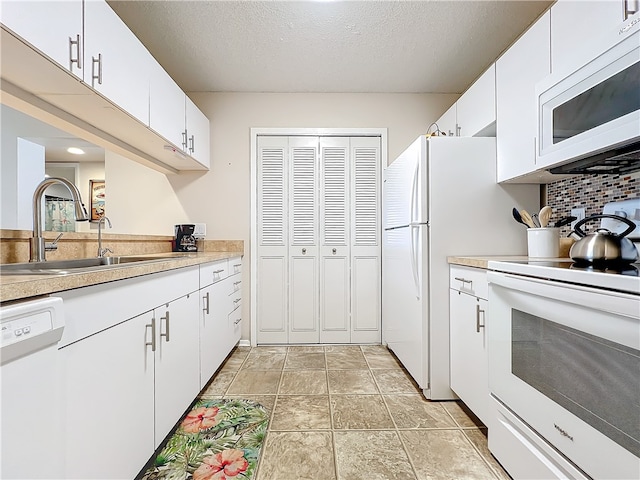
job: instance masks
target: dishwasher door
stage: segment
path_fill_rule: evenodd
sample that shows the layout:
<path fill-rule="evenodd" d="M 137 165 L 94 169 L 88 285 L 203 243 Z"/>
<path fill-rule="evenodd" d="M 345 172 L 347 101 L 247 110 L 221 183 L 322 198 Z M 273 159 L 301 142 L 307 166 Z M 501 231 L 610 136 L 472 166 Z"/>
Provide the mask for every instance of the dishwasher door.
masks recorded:
<path fill-rule="evenodd" d="M 62 298 L 47 297 L 34 300 L 0 306 L 0 326 L 1 330 L 0 347 L 0 412 L 1 423 L 0 450 L 1 454 L 0 479 L 64 479 L 64 465 L 62 411 L 62 386 L 60 378 L 57 344 L 62 335 L 64 327 L 64 316 Z"/>

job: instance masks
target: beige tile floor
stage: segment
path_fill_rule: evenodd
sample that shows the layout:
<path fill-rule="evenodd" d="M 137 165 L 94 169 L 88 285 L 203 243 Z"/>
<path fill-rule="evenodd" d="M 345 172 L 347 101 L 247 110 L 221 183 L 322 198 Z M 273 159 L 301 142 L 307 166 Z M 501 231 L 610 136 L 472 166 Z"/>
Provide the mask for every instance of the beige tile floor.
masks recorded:
<path fill-rule="evenodd" d="M 487 450 L 486 430 L 461 402 L 431 402 L 424 399 L 416 385 L 391 353 L 383 346 L 280 346 L 276 347 L 236 348 L 204 391 L 203 396 L 216 397 L 240 397 L 254 400 L 267 407 L 271 417 L 255 480 L 367 480 L 510 479 Z"/>

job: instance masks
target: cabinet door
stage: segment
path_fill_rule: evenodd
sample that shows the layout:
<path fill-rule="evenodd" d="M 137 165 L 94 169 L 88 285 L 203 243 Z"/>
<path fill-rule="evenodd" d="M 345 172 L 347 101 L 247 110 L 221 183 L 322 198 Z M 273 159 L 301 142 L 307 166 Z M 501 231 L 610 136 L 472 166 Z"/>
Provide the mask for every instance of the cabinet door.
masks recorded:
<path fill-rule="evenodd" d="M 559 0 L 551 7 L 551 71 L 555 74 L 569 74 L 631 32 L 632 28 L 624 28 L 638 21 L 640 17 L 640 12 L 630 15 L 625 15 L 625 9 L 639 5 L 632 0 L 593 0 L 587 1 L 579 0 Z"/>
<path fill-rule="evenodd" d="M 350 255 L 349 226 L 349 146 L 350 142 L 348 137 L 337 137 L 320 139 L 321 184 L 320 203 L 320 278 L 319 286 L 320 339 L 321 343 L 350 343 L 350 330 L 349 259 Z"/>
<path fill-rule="evenodd" d="M 350 167 L 350 247 L 351 253 L 350 264 L 351 334 L 351 343 L 376 343 L 381 341 L 381 238 L 380 213 L 381 203 L 379 194 L 381 154 L 380 138 L 376 137 L 351 138 Z"/>
<path fill-rule="evenodd" d="M 289 301 L 289 343 L 317 343 L 319 339 L 319 323 L 318 282 L 319 278 L 318 257 L 318 137 L 290 137 L 289 142 Z"/>
<path fill-rule="evenodd" d="M 496 61 L 497 161 L 497 182 L 509 180 L 536 170 L 537 113 L 535 85 L 550 73 L 550 47 L 549 42 L 550 20 L 548 11 L 506 52 Z"/>
<path fill-rule="evenodd" d="M 200 390 L 199 355 L 199 298 L 197 294 L 192 294 L 180 298 L 154 310 L 156 326 L 155 377 L 155 448 L 159 445 L 194 399 Z"/>
<path fill-rule="evenodd" d="M 496 101 L 495 90 L 495 64 L 492 64 L 457 101 L 456 112 L 459 136 L 491 136 L 485 134 L 493 132 L 492 126 L 496 120 L 496 112 L 495 105 Z"/>
<path fill-rule="evenodd" d="M 66 394 L 65 426 L 66 430 L 64 438 L 66 455 L 66 478 L 134 478 L 154 451 L 154 354 L 152 350 L 152 312 L 148 312 L 60 349 L 64 367 L 64 382 Z"/>
<path fill-rule="evenodd" d="M 230 310 L 228 298 L 228 285 L 232 278 L 228 278 L 200 290 L 201 304 L 200 335 L 200 389 L 208 382 L 231 350 L 225 347 L 229 343 L 226 339 L 230 336 L 227 319 Z"/>
<path fill-rule="evenodd" d="M 288 321 L 288 256 L 287 248 L 288 234 L 287 210 L 288 156 L 288 141 L 286 137 L 259 137 L 257 159 L 257 209 L 258 213 L 257 244 L 257 272 L 256 289 L 257 309 L 256 316 L 258 329 L 257 336 L 258 343 L 288 343 L 287 329 Z"/>
<path fill-rule="evenodd" d="M 185 123 L 185 103 L 186 95 L 167 73 L 160 64 L 153 60 L 151 67 L 150 93 L 149 100 L 149 127 L 170 142 L 179 149 L 186 152 L 187 147 Z"/>
<path fill-rule="evenodd" d="M 1 22 L 20 37 L 63 67 L 82 79 L 84 66 L 82 61 L 83 7 L 83 0 L 47 1 L 5 1 L 1 1 L 0 16 Z"/>
<path fill-rule="evenodd" d="M 151 56 L 142 44 L 105 1 L 85 1 L 84 26 L 85 35 L 84 48 L 85 70 L 84 81 L 132 116 L 136 118 L 145 125 L 149 125 L 149 100 Z"/>
<path fill-rule="evenodd" d="M 210 126 L 208 118 L 201 112 L 188 96 L 185 96 L 186 108 L 187 153 L 208 169 L 210 165 Z"/>
<path fill-rule="evenodd" d="M 437 121 L 438 128 L 447 136 L 457 136 L 457 116 L 456 112 L 457 106 L 455 102 Z"/>
<path fill-rule="evenodd" d="M 450 289 L 450 364 L 451 388 L 472 411 L 487 425 L 490 420 L 490 396 L 488 384 L 488 360 L 486 346 L 485 322 L 487 301 L 455 290 Z"/>

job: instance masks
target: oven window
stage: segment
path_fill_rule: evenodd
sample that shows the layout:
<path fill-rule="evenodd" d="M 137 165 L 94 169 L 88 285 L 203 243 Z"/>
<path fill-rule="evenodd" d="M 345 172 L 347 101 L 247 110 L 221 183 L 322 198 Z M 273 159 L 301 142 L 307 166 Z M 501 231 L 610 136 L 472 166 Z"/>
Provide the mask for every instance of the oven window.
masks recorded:
<path fill-rule="evenodd" d="M 640 458 L 640 351 L 513 309 L 512 314 L 512 373 L 522 380 Z"/>
<path fill-rule="evenodd" d="M 557 107 L 553 111 L 553 143 L 555 144 L 632 112 L 640 109 L 640 62 L 632 65 Z"/>

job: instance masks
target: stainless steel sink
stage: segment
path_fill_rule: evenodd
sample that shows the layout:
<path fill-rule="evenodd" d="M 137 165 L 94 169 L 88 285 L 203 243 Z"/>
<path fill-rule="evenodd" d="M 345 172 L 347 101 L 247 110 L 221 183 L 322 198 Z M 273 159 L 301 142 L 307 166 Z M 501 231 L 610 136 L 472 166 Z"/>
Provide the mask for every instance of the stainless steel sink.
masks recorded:
<path fill-rule="evenodd" d="M 140 256 L 123 256 L 101 257 L 67 260 L 6 264 L 0 265 L 0 275 L 21 275 L 64 274 L 85 271 L 99 270 L 106 267 L 145 262 L 150 262 L 166 260 L 170 260 L 174 258 L 180 258 L 180 256 L 162 255 L 155 256 L 151 255 L 144 255 Z"/>

